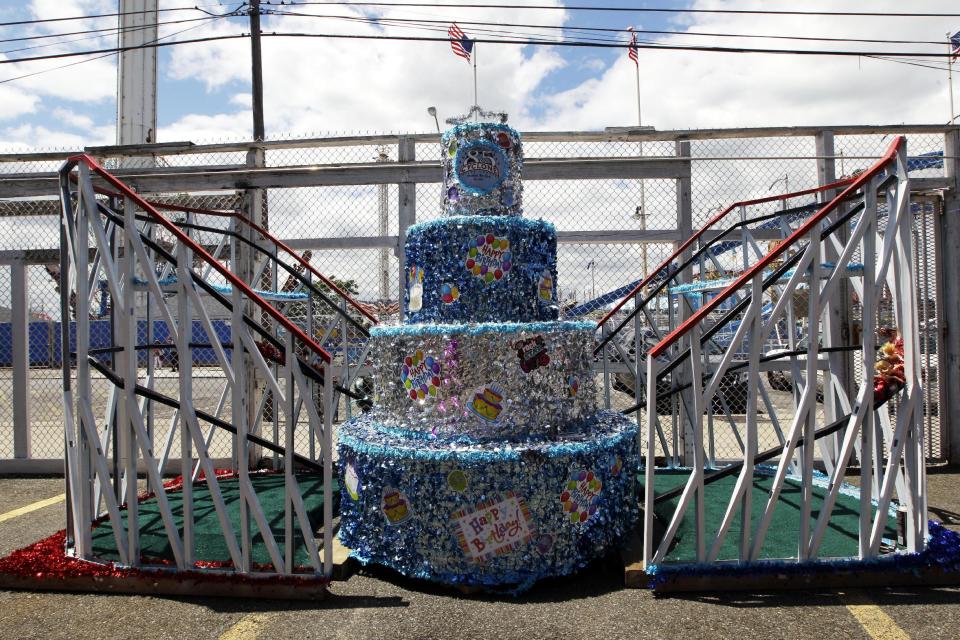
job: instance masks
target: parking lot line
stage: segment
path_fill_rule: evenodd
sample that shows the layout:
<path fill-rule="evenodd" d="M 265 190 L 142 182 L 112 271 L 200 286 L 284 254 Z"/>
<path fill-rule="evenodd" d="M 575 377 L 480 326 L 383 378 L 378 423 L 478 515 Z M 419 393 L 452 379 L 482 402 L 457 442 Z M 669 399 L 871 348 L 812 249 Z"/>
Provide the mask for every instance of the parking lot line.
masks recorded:
<path fill-rule="evenodd" d="M 4 522 L 25 514 L 62 502 L 65 498 L 65 494 L 61 494 L 56 496 L 43 500 L 0 514 L 0 523 Z"/>
<path fill-rule="evenodd" d="M 268 620 L 269 616 L 265 614 L 247 614 L 236 623 L 219 636 L 219 640 L 255 640 L 258 636 L 259 631 L 265 626 Z"/>
<path fill-rule="evenodd" d="M 838 597 L 871 638 L 875 640 L 910 640 L 910 636 L 887 614 L 877 605 L 873 602 L 865 592 L 858 591 L 840 593 Z"/>

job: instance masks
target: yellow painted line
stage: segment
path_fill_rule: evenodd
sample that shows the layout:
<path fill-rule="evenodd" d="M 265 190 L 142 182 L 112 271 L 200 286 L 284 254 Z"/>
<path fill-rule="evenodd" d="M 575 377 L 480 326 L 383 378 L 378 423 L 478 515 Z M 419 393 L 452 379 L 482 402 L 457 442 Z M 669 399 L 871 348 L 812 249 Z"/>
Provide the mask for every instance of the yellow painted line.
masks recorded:
<path fill-rule="evenodd" d="M 33 503 L 7 512 L 0 515 L 0 523 L 1 523 L 46 507 L 57 504 L 65 500 L 65 493 L 60 495 Z"/>
<path fill-rule="evenodd" d="M 242 618 L 235 624 L 219 636 L 219 640 L 256 640 L 260 631 L 268 622 L 269 616 L 265 614 L 248 614 Z"/>
<path fill-rule="evenodd" d="M 875 640 L 910 640 L 910 636 L 886 613 L 870 599 L 866 593 L 861 591 L 839 593 L 839 599 L 846 607 L 863 628 L 869 636 Z"/>

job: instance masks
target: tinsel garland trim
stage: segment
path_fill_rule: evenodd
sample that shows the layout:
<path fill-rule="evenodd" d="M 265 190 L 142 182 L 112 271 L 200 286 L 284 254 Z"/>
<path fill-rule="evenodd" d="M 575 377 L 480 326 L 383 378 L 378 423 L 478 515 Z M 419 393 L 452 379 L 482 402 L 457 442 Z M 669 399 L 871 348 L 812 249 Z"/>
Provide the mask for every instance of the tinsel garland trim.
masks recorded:
<path fill-rule="evenodd" d="M 926 549 L 918 553 L 896 553 L 869 559 L 838 559 L 797 562 L 786 560 L 766 560 L 740 564 L 712 564 L 708 563 L 653 565 L 647 568 L 647 574 L 651 576 L 649 587 L 653 589 L 668 582 L 675 577 L 748 577 L 769 575 L 786 576 L 813 576 L 834 573 L 894 571 L 908 573 L 924 569 L 937 569 L 948 572 L 960 572 L 960 533 L 946 528 L 940 521 L 931 520 L 928 524 L 930 533 Z"/>
<path fill-rule="evenodd" d="M 489 226 L 508 227 L 515 231 L 556 234 L 556 229 L 553 224 L 543 220 L 518 217 L 508 217 L 501 215 L 460 215 L 436 219 L 415 224 L 407 229 L 407 236 L 420 234 L 437 227 L 442 228 L 454 228 L 458 226 L 474 227 L 485 227 Z"/>
<path fill-rule="evenodd" d="M 528 333 L 545 333 L 591 331 L 595 329 L 595 323 L 574 321 L 544 321 L 523 323 L 515 322 L 491 322 L 464 324 L 412 324 L 387 326 L 379 325 L 370 328 L 370 337 L 386 337 L 439 335 L 443 336 L 466 335 Z"/>
<path fill-rule="evenodd" d="M 440 462 L 454 460 L 470 463 L 497 463 L 522 460 L 524 455 L 532 451 L 550 458 L 597 455 L 602 451 L 616 446 L 625 440 L 637 438 L 635 426 L 612 425 L 607 431 L 579 437 L 589 440 L 561 436 L 536 442 L 519 441 L 515 442 L 486 441 L 471 447 L 452 447 L 449 441 L 437 443 L 419 438 L 406 446 L 399 446 L 383 442 L 369 442 L 363 438 L 378 428 L 375 424 L 363 424 L 365 416 L 352 423 L 352 428 L 341 428 L 338 437 L 339 445 L 372 457 L 413 459 L 419 461 Z M 622 419 L 620 414 L 600 412 L 595 422 L 600 422 L 611 415 Z M 386 439 L 403 439 L 388 430 L 382 433 Z"/>

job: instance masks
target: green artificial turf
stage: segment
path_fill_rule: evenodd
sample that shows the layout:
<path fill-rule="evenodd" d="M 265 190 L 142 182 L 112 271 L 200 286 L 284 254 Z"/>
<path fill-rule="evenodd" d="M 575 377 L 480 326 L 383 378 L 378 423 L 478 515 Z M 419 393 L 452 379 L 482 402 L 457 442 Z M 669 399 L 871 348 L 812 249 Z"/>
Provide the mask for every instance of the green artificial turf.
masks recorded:
<path fill-rule="evenodd" d="M 801 485 L 796 479 L 787 479 L 780 493 L 760 554 L 760 559 L 796 558 L 798 549 L 801 496 Z M 844 557 L 857 557 L 859 532 L 859 499 L 840 493 L 834 507 L 818 553 L 819 558 Z M 730 476 L 705 486 L 706 546 L 708 550 L 720 525 L 737 480 L 737 476 Z M 666 556 L 664 562 L 696 562 L 695 504 L 692 502 L 678 528 L 675 545 Z M 755 475 L 752 487 L 752 530 L 756 531 L 768 498 L 773 478 L 766 475 Z M 718 556 L 718 560 L 738 560 L 741 516 L 739 509 L 734 516 Z M 690 471 L 658 472 L 655 483 L 656 492 L 660 494 L 687 483 Z M 810 530 L 812 530 L 827 490 L 815 484 L 813 488 L 814 501 L 811 509 Z M 667 525 L 679 501 L 679 497 L 656 506 L 655 512 Z M 896 538 L 896 523 L 894 518 L 889 518 L 884 536 L 891 539 Z"/>
<path fill-rule="evenodd" d="M 193 485 L 194 525 L 196 560 L 206 562 L 223 562 L 231 559 L 207 484 L 201 481 Z M 140 530 L 141 557 L 148 561 L 161 559 L 172 561 L 174 557 L 166 533 L 156 498 L 152 497 L 141 502 L 138 510 Z M 251 475 L 251 481 L 260 503 L 280 550 L 281 558 L 284 558 L 284 476 L 280 474 Z M 315 531 L 322 525 L 323 485 L 320 476 L 302 475 L 297 477 L 311 529 Z M 110 521 L 105 521 L 95 527 L 92 534 L 94 554 L 105 559 L 120 560 Z M 225 479 L 218 482 L 230 520 L 239 541 L 240 523 L 240 493 L 238 479 Z M 251 514 L 252 563 L 270 564 L 268 551 L 256 523 Z M 294 517 L 295 537 L 295 565 L 308 567 L 309 561 L 298 521 Z M 183 494 L 179 490 L 167 494 L 170 507 L 179 531 L 182 536 Z M 339 496 L 339 487 L 334 485 L 333 490 L 335 510 Z M 126 529 L 126 511 L 122 511 L 123 525 Z"/>

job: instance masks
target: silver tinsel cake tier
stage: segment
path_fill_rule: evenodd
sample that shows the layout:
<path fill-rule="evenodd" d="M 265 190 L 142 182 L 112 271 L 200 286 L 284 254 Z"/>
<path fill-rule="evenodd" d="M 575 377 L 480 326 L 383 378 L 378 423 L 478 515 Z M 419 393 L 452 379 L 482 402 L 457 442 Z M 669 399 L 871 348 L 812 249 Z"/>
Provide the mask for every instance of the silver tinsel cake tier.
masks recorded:
<path fill-rule="evenodd" d="M 387 428 L 468 440 L 513 439 L 571 433 L 581 430 L 597 409 L 596 391 L 592 369 L 593 324 L 574 322 L 547 322 L 539 323 L 491 323 L 467 325 L 405 325 L 372 329 L 370 353 L 376 396 L 375 418 Z"/>

